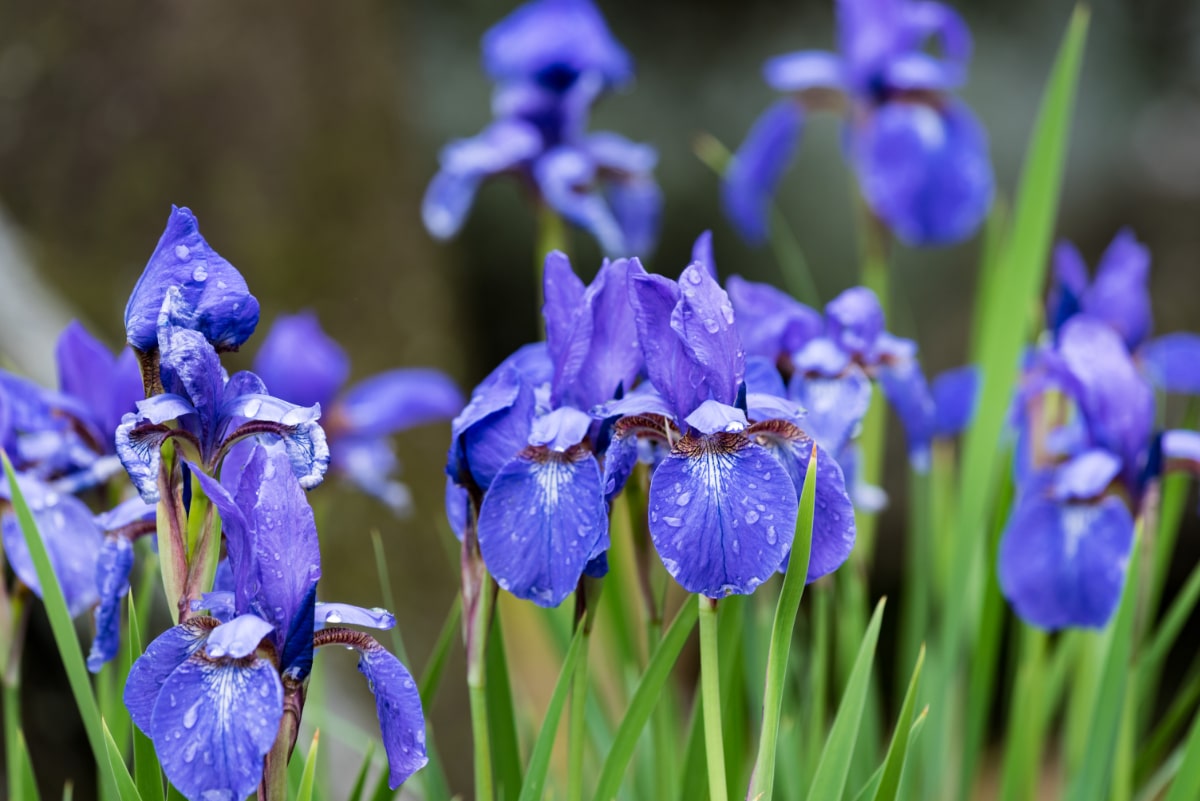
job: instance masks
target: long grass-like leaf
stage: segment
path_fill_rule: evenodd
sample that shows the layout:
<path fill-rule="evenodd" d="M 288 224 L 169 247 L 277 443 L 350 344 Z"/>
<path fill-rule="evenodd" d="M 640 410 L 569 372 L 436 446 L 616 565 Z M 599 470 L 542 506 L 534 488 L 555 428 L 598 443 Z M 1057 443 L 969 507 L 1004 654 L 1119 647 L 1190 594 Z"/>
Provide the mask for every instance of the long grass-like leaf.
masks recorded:
<path fill-rule="evenodd" d="M 297 801 L 313 801 L 317 760 L 319 749 L 319 740 L 320 734 L 318 730 L 314 735 L 306 757 L 297 795 Z"/>
<path fill-rule="evenodd" d="M 117 797 L 124 801 L 141 801 L 141 796 L 125 765 L 122 755 L 108 728 L 107 724 L 102 719 L 101 724 L 106 746 L 106 762 L 116 787 Z"/>
<path fill-rule="evenodd" d="M 365 790 L 366 782 L 372 766 L 375 752 L 375 742 L 372 738 L 368 743 L 363 760 L 350 791 L 347 797 L 347 801 L 363 801 L 363 794 Z"/>
<path fill-rule="evenodd" d="M 1200 714 L 1196 714 L 1186 742 L 1179 770 L 1164 801 L 1192 801 L 1200 796 Z"/>
<path fill-rule="evenodd" d="M 11 501 L 32 561 L 35 567 L 42 592 L 42 599 L 77 707 L 80 713 L 91 748 L 98 765 L 107 766 L 110 762 L 104 727 L 86 668 L 83 655 L 63 593 L 56 576 L 47 550 L 28 505 L 20 489 L 15 471 L 7 454 L 0 449 L 0 458 L 11 489 Z M 122 760 L 110 770 L 100 769 L 101 783 L 109 787 L 109 792 L 117 793 L 121 781 L 126 780 L 132 785 L 132 780 Z"/>
<path fill-rule="evenodd" d="M 593 795 L 593 801 L 610 801 L 615 797 L 639 737 L 660 696 L 672 668 L 697 621 L 698 607 L 697 603 L 684 603 L 651 658 L 626 711 L 605 761 Z"/>
<path fill-rule="evenodd" d="M 858 739 L 859 727 L 868 694 L 872 666 L 886 599 L 879 599 L 863 639 L 856 659 L 808 794 L 809 799 L 840 799 L 843 792 Z"/>
<path fill-rule="evenodd" d="M 1066 796 L 1067 801 L 1094 801 L 1105 797 L 1113 769 L 1113 756 L 1127 692 L 1138 591 L 1136 579 L 1139 575 L 1141 531 L 1135 537 L 1127 572 L 1125 587 L 1119 607 L 1108 631 L 1099 682 L 1093 705 L 1094 711 L 1086 742 L 1083 760 Z"/>
<path fill-rule="evenodd" d="M 513 700 L 500 616 L 496 614 L 493 621 L 493 627 L 486 650 L 487 680 L 486 684 L 488 723 L 490 730 L 498 801 L 509 801 L 519 795 L 522 784 L 522 775 L 516 715 Z"/>
<path fill-rule="evenodd" d="M 817 452 L 815 446 L 810 456 L 799 502 L 799 510 L 795 528 L 796 534 L 776 609 L 769 648 L 763 708 L 763 717 L 758 752 L 747 798 L 769 801 L 772 797 L 779 725 L 782 708 L 784 688 L 796 619 L 806 583 L 811 550 L 813 520 L 814 516 Z"/>
<path fill-rule="evenodd" d="M 879 786 L 874 797 L 875 801 L 894 801 L 899 791 L 901 779 L 906 762 L 921 673 L 925 658 L 925 648 L 922 645 L 897 719 L 896 728 L 885 759 L 883 772 Z"/>
<path fill-rule="evenodd" d="M 853 798 L 854 801 L 867 801 L 874 798 L 880 787 L 886 766 L 886 762 L 874 771 L 868 780 Z M 915 744 L 928 716 L 929 708 L 925 707 L 908 728 L 907 737 L 910 749 Z M 903 769 L 901 774 L 903 778 Z"/>
<path fill-rule="evenodd" d="M 454 600 L 428 660 L 421 674 L 418 684 L 422 704 L 426 708 L 430 707 L 440 685 L 450 649 L 458 639 L 461 629 L 461 595 L 455 595 Z"/>
<path fill-rule="evenodd" d="M 584 628 L 580 626 L 573 637 L 550 700 L 544 719 L 533 748 L 520 795 L 520 801 L 540 801 L 543 797 L 543 792 L 560 719 L 566 699 L 571 689 L 572 678 L 578 666 L 584 637 Z"/>

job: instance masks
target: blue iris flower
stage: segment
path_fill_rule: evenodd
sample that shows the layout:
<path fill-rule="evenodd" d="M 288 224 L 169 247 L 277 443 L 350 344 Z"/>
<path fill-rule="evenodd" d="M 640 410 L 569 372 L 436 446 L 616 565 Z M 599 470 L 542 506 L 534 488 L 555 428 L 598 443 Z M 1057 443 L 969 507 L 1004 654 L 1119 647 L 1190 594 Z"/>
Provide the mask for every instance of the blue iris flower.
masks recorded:
<path fill-rule="evenodd" d="M 627 83 L 633 75 L 631 58 L 611 34 L 591 0 L 533 0 L 488 31 L 483 40 L 484 66 L 497 85 L 493 98 L 494 121 L 477 136 L 452 142 L 440 152 L 440 168 L 426 191 L 421 213 L 426 227 L 438 239 L 451 238 L 461 227 L 482 181 L 505 172 L 518 175 L 540 200 L 560 215 L 590 232 L 609 255 L 644 255 L 652 249 L 658 234 L 662 197 L 652 174 L 658 157 L 654 149 L 611 132 L 586 132 L 590 107 L 604 90 Z"/>
<path fill-rule="evenodd" d="M 816 499 L 821 511 L 815 522 L 808 577 L 811 581 L 836 569 L 848 556 L 855 539 L 853 510 L 839 465 L 799 425 L 804 411 L 787 399 L 755 387 L 735 320 L 734 305 L 703 262 L 694 262 L 684 270 L 678 282 L 656 275 L 634 276 L 630 297 L 652 390 L 636 392 L 602 410 L 602 414 L 623 414 L 615 423 L 606 461 L 607 478 L 619 485 L 629 473 L 641 442 L 659 442 L 649 493 L 649 531 L 666 570 L 687 590 L 714 598 L 750 592 L 785 565 L 793 541 L 799 493 L 809 458 L 818 452 Z"/>
<path fill-rule="evenodd" d="M 419 425 L 451 418 L 461 410 L 465 401 L 455 384 L 442 372 L 431 369 L 394 369 L 371 377 L 343 390 L 350 373 L 350 362 L 344 350 L 322 330 L 313 312 L 278 317 L 266 336 L 254 362 L 254 370 L 274 396 L 302 406 L 320 405 L 331 456 L 330 468 L 353 481 L 362 490 L 385 502 L 397 515 L 406 513 L 412 503 L 406 486 L 394 478 L 400 465 L 388 439 L 392 434 Z"/>
<path fill-rule="evenodd" d="M 545 297 L 546 343 L 525 347 L 504 362 L 477 387 L 470 402 L 452 426 L 453 440 L 447 472 L 456 486 L 448 487 L 448 515 L 460 530 L 466 515 L 466 494 L 475 494 L 478 511 L 477 533 L 482 560 L 504 590 L 544 606 L 556 606 L 574 590 L 583 574 L 604 575 L 608 544 L 608 499 L 599 454 L 603 454 L 604 426 L 589 414 L 592 409 L 631 388 L 643 372 L 643 359 L 629 296 L 631 282 L 646 274 L 637 259 L 606 262 L 588 286 L 576 276 L 565 254 L 553 251 L 545 261 Z"/>
<path fill-rule="evenodd" d="M 788 395 L 807 410 L 806 426 L 816 441 L 844 462 L 853 458 L 853 438 L 871 400 L 871 381 L 877 381 L 907 430 L 910 462 L 920 470 L 927 468 L 931 438 L 941 432 L 962 427 L 973 405 L 974 379 L 957 377 L 939 389 L 942 412 L 918 362 L 916 344 L 886 332 L 883 312 L 874 293 L 863 287 L 850 288 L 828 303 L 822 315 L 772 287 L 731 276 L 727 284 L 748 354 L 766 361 L 765 373 L 773 366 L 782 366 Z"/>
<path fill-rule="evenodd" d="M 152 352 L 159 344 L 159 318 L 168 290 L 174 288 L 180 296 L 170 307 L 173 325 L 197 331 L 218 350 L 235 350 L 254 332 L 259 316 L 259 303 L 249 292 L 244 278 L 230 263 L 214 251 L 200 234 L 197 220 L 190 210 L 173 206 L 167 225 L 128 301 L 125 313 L 126 336 L 130 345 L 142 354 Z"/>
<path fill-rule="evenodd" d="M 132 666 L 123 697 L 135 724 L 153 740 L 166 777 L 189 799 L 244 798 L 259 785 L 266 755 L 274 746 L 284 714 L 302 715 L 303 683 L 311 670 L 314 645 L 339 644 L 359 651 L 359 666 L 374 693 L 390 769 L 390 785 L 395 788 L 426 763 L 424 720 L 416 684 L 407 669 L 375 640 L 361 632 L 326 625 L 336 620 L 387 627 L 395 623 L 389 614 L 347 607 L 318 607 L 314 599 L 321 571 L 318 539 L 312 512 L 285 448 L 257 445 L 232 489 L 196 470 L 204 489 L 220 512 L 225 533 L 231 589 L 225 597 L 205 599 L 218 616 L 196 616 L 158 636 Z"/>
<path fill-rule="evenodd" d="M 23 378 L 0 370 L 0 443 L 10 455 L 19 471 L 53 483 L 59 491 L 75 492 L 102 483 L 121 471 L 116 455 L 114 434 L 123 414 L 133 410 L 137 400 L 142 397 L 142 385 L 137 360 L 128 347 L 115 356 L 76 321 L 71 322 L 61 334 L 56 347 L 59 387 L 57 391 L 46 390 Z"/>
<path fill-rule="evenodd" d="M 1154 431 L 1154 391 L 1137 367 L 1119 332 L 1106 320 L 1078 313 L 1060 327 L 1055 343 L 1038 348 L 1027 360 L 1015 408 L 1018 437 L 1016 472 L 1017 497 L 1001 542 L 998 567 L 1001 588 L 1020 616 L 1032 625 L 1051 630 L 1069 627 L 1103 627 L 1110 619 L 1120 599 L 1137 517 L 1149 487 L 1166 468 L 1194 468 L 1200 461 L 1200 436 L 1190 431 Z"/>
<path fill-rule="evenodd" d="M 985 132 L 969 108 L 950 92 L 964 82 L 972 45 L 969 30 L 956 12 L 940 3 L 908 0 L 840 0 L 836 3 L 839 53 L 804 51 L 774 57 L 763 66 L 766 82 L 789 96 L 770 107 L 756 122 L 730 163 L 721 189 L 725 213 L 748 241 L 761 242 L 767 237 L 768 204 L 797 147 L 807 110 L 835 105 L 846 117 L 846 155 L 858 177 L 859 188 L 874 214 L 904 242 L 918 246 L 953 243 L 972 235 L 986 215 L 993 195 L 994 181 Z M 924 51 L 925 44 L 933 38 L 940 47 L 940 59 Z"/>
<path fill-rule="evenodd" d="M 117 454 L 142 498 L 151 504 L 159 499 L 160 448 L 168 439 L 184 450 L 187 459 L 211 474 L 215 472 L 232 445 L 249 436 L 283 439 L 295 474 L 306 489 L 320 484 L 328 466 L 329 452 L 324 432 L 319 424 L 320 406 L 298 406 L 268 395 L 262 381 L 252 373 L 242 372 L 228 378 L 213 346 L 199 331 L 177 326 L 179 304 L 186 303 L 179 287 L 168 288 L 158 320 L 158 345 L 161 383 L 166 392 L 139 401 L 136 412 L 125 414 L 116 434 Z"/>
<path fill-rule="evenodd" d="M 1151 254 L 1128 228 L 1119 231 L 1100 259 L 1094 280 L 1089 281 L 1087 267 L 1076 246 L 1065 240 L 1059 243 L 1054 254 L 1054 278 L 1047 302 L 1047 322 L 1050 329 L 1057 332 L 1072 317 L 1081 313 L 1106 323 L 1116 330 L 1146 375 L 1157 388 L 1170 392 L 1200 395 L 1200 336 L 1185 331 L 1152 338 L 1153 322 L 1148 286 Z"/>

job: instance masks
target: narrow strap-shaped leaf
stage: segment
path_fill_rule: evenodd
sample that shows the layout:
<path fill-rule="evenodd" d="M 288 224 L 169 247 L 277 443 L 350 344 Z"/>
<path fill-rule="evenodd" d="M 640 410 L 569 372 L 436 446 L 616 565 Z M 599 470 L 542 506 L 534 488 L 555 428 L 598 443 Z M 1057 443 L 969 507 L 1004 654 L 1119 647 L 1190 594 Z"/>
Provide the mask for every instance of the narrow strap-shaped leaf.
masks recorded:
<path fill-rule="evenodd" d="M 857 742 L 859 728 L 870 682 L 871 671 L 886 599 L 880 599 L 872 616 L 849 678 L 808 794 L 809 799 L 839 799 L 842 795 Z"/>
<path fill-rule="evenodd" d="M 82 651 L 61 587 L 58 582 L 44 542 L 18 484 L 15 471 L 6 452 L 0 450 L 0 458 L 11 489 L 11 502 L 36 571 L 42 591 L 42 599 L 79 713 L 82 719 L 89 742 L 98 765 L 107 766 L 110 762 L 103 724 L 86 668 Z M 114 765 L 117 776 L 110 770 L 100 769 L 101 782 L 115 795 L 122 779 L 127 779 L 132 787 L 132 780 L 123 761 L 119 761 L 119 769 Z"/>
<path fill-rule="evenodd" d="M 106 747 L 106 761 L 115 781 L 117 796 L 122 801 L 142 801 L 137 788 L 125 765 L 122 755 L 108 728 L 107 724 L 102 719 L 101 724 Z"/>
<path fill-rule="evenodd" d="M 305 761 L 296 801 L 312 801 L 314 793 L 316 771 L 320 732 L 316 731 L 314 735 Z"/>
<path fill-rule="evenodd" d="M 657 702 L 672 668 L 697 621 L 699 606 L 695 603 L 684 603 L 651 658 L 620 724 L 596 785 L 592 801 L 610 801 L 615 797 L 639 737 Z"/>
<path fill-rule="evenodd" d="M 1179 770 L 1164 801 L 1189 801 L 1200 797 L 1200 711 L 1195 716 L 1187 738 L 1185 748 Z"/>
<path fill-rule="evenodd" d="M 543 796 L 543 791 L 559 723 L 565 702 L 571 688 L 572 679 L 578 666 L 585 630 L 580 626 L 572 640 L 554 689 L 540 730 L 533 748 L 520 795 L 520 801 L 539 801 Z"/>
<path fill-rule="evenodd" d="M 797 614 L 805 586 L 811 550 L 812 530 L 815 506 L 817 452 L 815 446 L 809 459 L 799 503 L 799 510 L 795 528 L 796 534 L 776 609 L 769 648 L 763 704 L 763 718 L 758 752 L 747 798 L 770 801 L 773 789 L 778 732 L 782 707 L 784 686 Z"/>
<path fill-rule="evenodd" d="M 885 759 L 880 784 L 874 797 L 875 801 L 894 801 L 898 795 L 900 783 L 907 757 L 918 687 L 925 658 L 925 649 L 923 645 L 919 651 L 915 665 L 896 724 L 896 728 Z"/>
<path fill-rule="evenodd" d="M 433 649 L 418 682 L 419 691 L 423 708 L 430 708 L 439 688 L 450 649 L 460 636 L 461 604 L 461 596 L 456 594 Z"/>
<path fill-rule="evenodd" d="M 164 801 L 164 783 L 158 758 L 152 741 L 135 726 L 132 726 L 134 777 L 138 790 L 144 801 Z M 128 598 L 128 648 L 130 665 L 143 651 L 137 608 L 131 591 Z"/>
<path fill-rule="evenodd" d="M 874 798 L 880 787 L 886 765 L 886 760 L 885 764 L 881 764 L 872 774 L 868 780 L 854 797 L 852 801 L 867 801 Z M 925 707 L 908 728 L 907 738 L 910 747 L 916 742 L 928 716 L 929 708 Z"/>
<path fill-rule="evenodd" d="M 363 796 L 367 779 L 373 762 L 375 750 L 375 742 L 373 739 L 368 741 L 363 760 L 355 779 L 350 792 L 347 796 L 347 801 L 363 801 Z"/>
<path fill-rule="evenodd" d="M 1086 742 L 1083 761 L 1068 790 L 1067 801 L 1092 801 L 1105 797 L 1113 769 L 1113 758 L 1127 690 L 1138 593 L 1137 580 L 1139 572 L 1143 517 L 1139 522 L 1126 575 L 1125 588 L 1115 617 L 1107 634 L 1100 678 L 1093 705 L 1093 714 Z"/>

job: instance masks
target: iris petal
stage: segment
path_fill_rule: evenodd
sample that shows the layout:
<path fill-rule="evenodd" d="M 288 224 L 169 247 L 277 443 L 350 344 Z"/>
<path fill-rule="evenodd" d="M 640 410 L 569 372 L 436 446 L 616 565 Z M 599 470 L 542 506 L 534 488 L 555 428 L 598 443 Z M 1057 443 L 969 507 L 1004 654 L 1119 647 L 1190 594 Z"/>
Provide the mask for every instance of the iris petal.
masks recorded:
<path fill-rule="evenodd" d="M 557 606 L 574 590 L 588 561 L 608 547 L 607 512 L 601 487 L 601 472 L 594 456 L 580 448 L 561 454 L 545 448 L 531 448 L 510 461 L 497 475 L 484 498 L 478 524 L 480 549 L 485 562 L 501 587 L 516 596 L 548 607 Z"/>
<path fill-rule="evenodd" d="M 735 321 L 746 352 L 773 360 L 784 354 L 791 354 L 824 331 L 824 322 L 819 314 L 782 291 L 765 283 L 751 282 L 735 275 L 726 280 L 726 288 L 735 310 Z"/>
<path fill-rule="evenodd" d="M 425 743 L 425 722 L 417 685 L 407 668 L 392 654 L 376 643 L 369 647 L 361 649 L 358 669 L 367 679 L 376 700 L 377 713 L 389 766 L 389 787 L 395 790 L 414 773 L 424 767 L 428 760 Z"/>
<path fill-rule="evenodd" d="M 96 568 L 104 535 L 93 521 L 91 511 L 79 499 L 47 490 L 43 487 L 22 483 L 22 488 L 72 617 L 80 615 L 97 601 Z M 40 597 L 41 585 L 21 527 L 14 513 L 10 511 L 0 518 L 4 552 L 14 572 L 21 581 Z"/>
<path fill-rule="evenodd" d="M 947 100 L 941 108 L 905 101 L 886 102 L 874 110 L 865 124 L 853 131 L 851 149 L 860 186 L 871 208 L 903 242 L 913 245 L 944 245 L 967 239 L 980 225 L 992 203 L 994 179 L 984 130 L 967 107 L 956 100 Z"/>
<path fill-rule="evenodd" d="M 256 615 L 247 613 L 239 616 L 215 628 L 210 634 L 205 644 L 205 653 L 212 658 L 228 657 L 232 659 L 241 659 L 255 652 L 262 639 L 275 629 L 272 624 Z"/>
<path fill-rule="evenodd" d="M 851 439 L 866 413 L 871 400 L 872 390 L 870 381 L 859 369 L 855 368 L 839 377 L 830 379 L 794 373 L 790 386 L 790 395 L 807 411 L 801 427 L 830 453 L 840 453 Z"/>
<path fill-rule="evenodd" d="M 306 406 L 330 403 L 338 390 L 347 380 L 350 370 L 349 358 L 343 348 L 322 329 L 316 315 L 309 310 L 293 315 L 283 315 L 277 318 L 260 346 L 254 362 L 254 372 L 261 377 L 271 394 L 296 404 Z"/>
<path fill-rule="evenodd" d="M 1200 335 L 1189 333 L 1175 333 L 1156 338 L 1148 342 L 1140 349 L 1138 356 L 1150 380 L 1157 386 L 1168 392 L 1188 394 L 1200 394 Z"/>
<path fill-rule="evenodd" d="M 792 542 L 797 511 L 797 493 L 783 466 L 765 449 L 741 434 L 717 434 L 704 437 L 686 437 L 679 441 L 652 475 L 649 497 L 651 537 L 667 571 L 687 590 L 717 599 L 732 594 L 749 594 L 777 570 Z"/>
<path fill-rule="evenodd" d="M 450 378 L 439 370 L 416 368 L 390 370 L 368 378 L 351 387 L 340 400 L 337 409 L 341 421 L 347 425 L 351 433 L 362 436 L 382 436 L 431 422 L 450 419 L 462 409 L 464 402 L 461 392 Z"/>
<path fill-rule="evenodd" d="M 840 91 L 845 90 L 842 59 L 837 54 L 821 51 L 800 51 L 773 57 L 764 64 L 763 71 L 765 80 L 768 85 L 780 92 L 798 92 L 814 89 L 825 89 Z"/>
<path fill-rule="evenodd" d="M 1149 334 L 1152 326 L 1152 312 L 1147 283 L 1150 264 L 1150 254 L 1148 248 L 1137 240 L 1132 231 L 1126 228 L 1120 231 L 1109 245 L 1100 259 L 1095 279 L 1082 298 L 1082 311 L 1107 322 L 1117 330 L 1131 350 L 1136 349 Z"/>
<path fill-rule="evenodd" d="M 723 211 L 744 239 L 756 245 L 767 239 L 769 204 L 798 145 L 803 125 L 803 110 L 794 100 L 784 99 L 769 107 L 758 119 L 732 158 L 722 181 L 721 198 Z"/>
<path fill-rule="evenodd" d="M 261 781 L 264 759 L 274 743 L 283 713 L 283 688 L 279 675 L 269 661 L 210 661 L 195 653 L 174 670 L 164 682 L 153 712 L 152 735 L 161 766 L 168 780 L 187 798 L 236 800 L 251 794 Z"/>
<path fill-rule="evenodd" d="M 337 625 L 342 624 L 360 626 L 384 630 L 393 628 L 396 622 L 393 614 L 381 608 L 368 609 L 350 604 L 317 602 L 315 605 L 314 622 L 319 625 Z"/>
<path fill-rule="evenodd" d="M 217 348 L 236 349 L 253 333 L 259 318 L 259 303 L 249 292 L 243 277 L 231 264 L 215 252 L 200 234 L 196 218 L 188 208 L 173 207 L 166 229 L 130 297 L 125 312 L 126 335 L 129 343 L 138 350 L 147 351 L 161 345 L 157 331 L 158 321 L 166 293 L 173 288 L 179 293 L 179 301 L 171 309 L 171 323 L 197 331 Z"/>
<path fill-rule="evenodd" d="M 96 567 L 96 581 L 100 602 L 95 611 L 94 620 L 96 632 L 87 660 L 88 670 L 97 673 L 105 663 L 116 656 L 120 639 L 120 614 L 121 600 L 129 591 L 129 576 L 134 560 L 132 543 L 126 537 L 105 537 L 98 557 Z"/>
<path fill-rule="evenodd" d="M 1119 602 L 1133 538 L 1133 518 L 1120 498 L 1110 496 L 1095 504 L 1065 504 L 1034 496 L 1019 504 L 1014 511 L 1000 545 L 998 568 L 1001 588 L 1020 616 L 1032 625 L 1049 630 L 1071 627 L 1100 628 L 1107 624 Z"/>
<path fill-rule="evenodd" d="M 169 676 L 187 659 L 202 646 L 212 626 L 207 624 L 201 619 L 195 619 L 169 629 L 153 640 L 132 666 L 123 693 L 123 699 L 133 721 L 144 734 L 151 735 L 154 708 L 162 688 Z"/>

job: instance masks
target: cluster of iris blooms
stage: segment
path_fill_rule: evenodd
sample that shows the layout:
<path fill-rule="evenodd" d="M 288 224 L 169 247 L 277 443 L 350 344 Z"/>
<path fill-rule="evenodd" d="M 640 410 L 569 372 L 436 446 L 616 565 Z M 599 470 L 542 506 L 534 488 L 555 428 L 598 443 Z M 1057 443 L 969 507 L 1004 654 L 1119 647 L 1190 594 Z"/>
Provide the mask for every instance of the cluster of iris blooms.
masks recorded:
<path fill-rule="evenodd" d="M 685 589 L 712 597 L 749 592 L 787 563 L 799 485 L 810 455 L 820 451 L 810 581 L 843 563 L 854 542 L 853 510 L 877 511 L 887 498 L 857 478 L 857 433 L 877 383 L 907 429 L 910 461 L 919 472 L 928 466 L 931 441 L 960 433 L 970 421 L 979 378 L 972 366 L 950 371 L 927 384 L 912 342 L 889 335 L 877 297 L 863 286 L 845 291 L 818 314 L 779 290 L 731 276 L 723 290 L 717 282 L 709 234 L 698 238 L 690 264 L 677 282 L 646 273 L 636 258 L 649 249 L 658 217 L 657 192 L 651 214 L 620 248 L 598 212 L 582 216 L 544 186 L 542 162 L 556 159 L 566 128 L 527 137 L 519 155 L 504 130 L 532 124 L 510 96 L 561 100 L 542 120 L 582 119 L 597 90 L 627 82 L 631 63 L 589 0 L 533 0 L 484 35 L 484 65 L 497 81 L 495 124 L 478 137 L 449 145 L 426 196 L 426 226 L 440 238 L 457 231 L 482 177 L 513 171 L 530 179 L 552 209 L 594 234 L 605 251 L 632 257 L 604 263 L 591 286 L 584 286 L 561 253 L 550 254 L 544 271 L 546 343 L 522 347 L 482 382 L 453 426 L 446 510 L 459 536 L 474 519 L 482 558 L 503 589 L 542 605 L 559 605 L 584 575 L 604 575 L 608 509 L 639 460 L 650 466 L 649 531 L 667 570 Z M 1014 409 L 1017 498 L 1000 551 L 1002 589 L 1023 620 L 1046 629 L 1104 626 L 1119 600 L 1136 517 L 1162 470 L 1195 463 L 1199 438 L 1186 432 L 1153 433 L 1153 383 L 1168 392 L 1200 392 L 1200 339 L 1184 333 L 1145 343 L 1150 327 L 1146 250 L 1122 232 L 1090 286 L 1079 253 L 1064 243 L 1056 253 L 1047 342 L 1030 352 Z M 838 53 L 805 51 L 776 56 L 763 66 L 766 82 L 787 95 L 762 114 L 734 155 L 722 179 L 722 206 L 733 227 L 750 243 L 767 239 L 769 202 L 797 148 L 807 111 L 831 108 L 845 118 L 845 153 L 874 222 L 910 246 L 959 242 L 975 233 L 992 204 L 994 181 L 984 129 L 954 92 L 965 80 L 973 42 L 962 17 L 942 3 L 901 0 L 837 0 Z M 570 200 L 599 210 L 595 183 L 577 184 Z M 622 219 L 622 193 L 609 193 L 614 219 Z"/>
<path fill-rule="evenodd" d="M 1073 245 L 1063 242 L 1055 252 L 1055 274 L 1046 309 L 1048 329 L 1041 344 L 1027 355 L 1012 417 L 1019 436 L 1014 471 L 1017 498 L 1001 543 L 998 564 L 1001 587 L 1020 617 L 1044 629 L 1105 626 L 1119 603 L 1135 533 L 1135 521 L 1155 504 L 1160 477 L 1169 470 L 1196 471 L 1200 464 L 1200 435 L 1188 430 L 1157 430 L 1155 392 L 1200 395 L 1200 335 L 1177 333 L 1151 339 L 1152 315 L 1147 285 L 1151 254 L 1127 229 L 1117 235 L 1100 260 L 1094 280 L 1089 281 L 1086 265 Z"/>
<path fill-rule="evenodd" d="M 393 788 L 425 764 L 425 726 L 417 687 L 405 666 L 365 632 L 335 624 L 387 629 L 396 623 L 390 612 L 316 600 L 322 562 L 314 516 L 306 492 L 322 482 L 330 466 L 398 511 L 405 510 L 407 491 L 393 478 L 397 463 L 387 438 L 394 431 L 456 414 L 463 398 L 448 378 L 433 370 L 393 370 L 338 393 L 350 372 L 345 354 L 310 315 L 280 318 L 254 362 L 260 372 L 226 373 L 219 354 L 242 347 L 257 325 L 260 307 L 239 272 L 207 244 L 190 210 L 176 208 L 125 309 L 127 348 L 115 357 L 75 322 L 62 334 L 57 351 L 61 388 L 52 392 L 10 373 L 0 373 L 0 434 L 73 616 L 94 610 L 95 634 L 87 664 L 95 672 L 118 653 L 122 599 L 128 594 L 137 538 L 155 533 L 163 581 L 176 625 L 153 640 L 131 668 L 123 696 L 134 723 L 153 740 L 166 778 L 188 798 L 241 798 L 270 781 L 270 764 L 286 764 L 298 731 L 315 646 L 335 644 L 354 649 L 375 697 Z M 3 514 L 4 551 L 22 587 L 40 594 L 36 573 L 15 513 Z M 118 501 L 114 508 L 93 515 L 92 507 Z"/>

